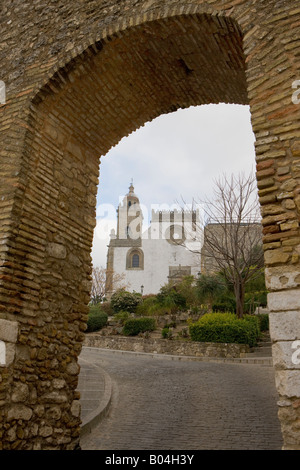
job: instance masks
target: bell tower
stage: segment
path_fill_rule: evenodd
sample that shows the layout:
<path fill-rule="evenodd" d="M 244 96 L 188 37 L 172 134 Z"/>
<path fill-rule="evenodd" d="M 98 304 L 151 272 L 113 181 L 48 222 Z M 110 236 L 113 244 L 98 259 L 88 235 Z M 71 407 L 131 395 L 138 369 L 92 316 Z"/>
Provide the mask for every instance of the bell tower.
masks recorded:
<path fill-rule="evenodd" d="M 142 213 L 140 206 L 139 199 L 134 192 L 133 182 L 132 181 L 129 187 L 129 192 L 125 196 L 119 206 L 117 210 L 117 240 L 136 240 L 141 239 L 142 233 L 142 222 L 143 218 Z"/>
<path fill-rule="evenodd" d="M 143 217 L 140 205 L 139 199 L 134 192 L 133 182 L 131 181 L 128 192 L 120 203 L 117 209 L 117 231 L 113 230 L 110 235 L 110 240 L 107 254 L 106 285 L 105 290 L 107 299 L 111 297 L 115 287 L 114 276 L 116 272 L 116 266 L 121 266 L 122 272 L 132 269 L 143 269 L 143 253 L 141 249 L 142 241 L 142 227 Z M 120 262 L 120 255 L 122 260 Z"/>

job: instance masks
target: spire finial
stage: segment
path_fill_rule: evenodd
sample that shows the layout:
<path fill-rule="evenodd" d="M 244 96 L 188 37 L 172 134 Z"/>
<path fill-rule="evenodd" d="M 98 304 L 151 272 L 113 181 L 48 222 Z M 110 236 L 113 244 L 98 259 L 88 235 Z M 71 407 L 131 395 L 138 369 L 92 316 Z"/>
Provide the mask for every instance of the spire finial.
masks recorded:
<path fill-rule="evenodd" d="M 129 188 L 130 192 L 134 192 L 133 182 L 133 178 L 131 178 L 131 183 Z"/>

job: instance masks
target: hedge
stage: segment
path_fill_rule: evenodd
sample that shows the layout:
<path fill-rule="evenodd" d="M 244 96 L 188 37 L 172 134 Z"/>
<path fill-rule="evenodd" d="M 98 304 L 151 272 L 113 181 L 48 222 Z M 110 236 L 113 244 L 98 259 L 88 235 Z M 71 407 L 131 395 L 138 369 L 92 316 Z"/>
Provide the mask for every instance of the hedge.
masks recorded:
<path fill-rule="evenodd" d="M 229 313 L 209 313 L 204 315 L 195 323 L 191 324 L 189 328 L 190 332 L 191 341 L 205 342 L 230 343 L 247 344 L 251 347 L 255 346 L 260 333 L 259 322 L 256 317 L 247 315 L 242 319 L 238 319 L 235 314 Z"/>
<path fill-rule="evenodd" d="M 151 331 L 155 330 L 156 326 L 156 323 L 154 318 L 144 317 L 139 317 L 141 318 L 136 318 L 127 320 L 124 325 L 123 330 L 123 334 L 129 336 L 134 336 L 142 332 Z"/>

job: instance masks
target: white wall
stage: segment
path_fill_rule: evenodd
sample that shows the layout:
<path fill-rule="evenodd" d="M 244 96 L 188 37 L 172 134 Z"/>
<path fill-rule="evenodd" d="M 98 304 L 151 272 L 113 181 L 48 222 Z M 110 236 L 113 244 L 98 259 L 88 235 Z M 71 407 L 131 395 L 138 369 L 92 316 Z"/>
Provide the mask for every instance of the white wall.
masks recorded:
<path fill-rule="evenodd" d="M 191 266 L 193 275 L 197 275 L 200 270 L 200 255 L 192 253 L 184 247 L 171 244 L 165 240 L 142 239 L 142 248 L 144 255 L 144 270 L 136 269 L 126 270 L 126 255 L 130 248 L 118 247 L 114 247 L 114 271 L 119 274 L 125 274 L 125 282 L 129 291 L 141 292 L 141 286 L 144 285 L 143 294 L 156 294 L 164 284 L 168 283 L 169 266 Z"/>

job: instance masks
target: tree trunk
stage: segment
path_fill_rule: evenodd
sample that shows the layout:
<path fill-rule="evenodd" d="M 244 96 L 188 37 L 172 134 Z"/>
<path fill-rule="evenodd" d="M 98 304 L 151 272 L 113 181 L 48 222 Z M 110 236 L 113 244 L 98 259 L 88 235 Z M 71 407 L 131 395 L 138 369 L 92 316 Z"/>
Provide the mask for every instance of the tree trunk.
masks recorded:
<path fill-rule="evenodd" d="M 236 301 L 236 314 L 238 318 L 242 318 L 244 314 L 244 304 L 245 292 L 245 288 L 244 284 L 240 281 L 239 281 L 235 284 L 234 289 Z"/>

